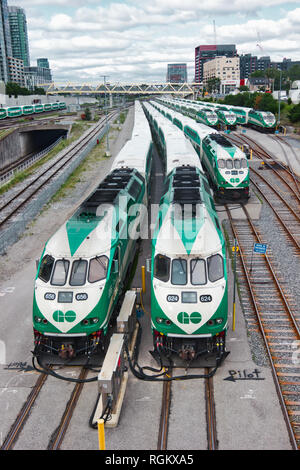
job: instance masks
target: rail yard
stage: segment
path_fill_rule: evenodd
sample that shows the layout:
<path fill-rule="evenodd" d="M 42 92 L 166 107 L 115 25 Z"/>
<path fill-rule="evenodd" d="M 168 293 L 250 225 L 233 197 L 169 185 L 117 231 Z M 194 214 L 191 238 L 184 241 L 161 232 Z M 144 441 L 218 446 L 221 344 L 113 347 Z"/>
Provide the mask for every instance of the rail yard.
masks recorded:
<path fill-rule="evenodd" d="M 19 239 L 3 244 L 0 279 L 1 324 L 0 403 L 2 411 L 0 442 L 2 450 L 96 450 L 99 446 L 97 427 L 99 417 L 105 421 L 105 449 L 112 451 L 143 451 L 256 450 L 296 450 L 300 448 L 300 312 L 299 276 L 300 212 L 300 141 L 288 135 L 265 133 L 238 123 L 227 130 L 208 126 L 207 116 L 189 101 L 154 99 L 146 103 L 140 101 L 129 107 L 125 122 L 109 133 L 111 156 L 91 160 L 64 196 L 48 203 L 19 234 Z M 12 233 L 28 204 L 42 197 L 45 187 L 89 145 L 96 148 L 107 132 L 107 120 L 103 117 L 76 142 L 48 162 L 29 178 L 1 195 L 0 228 L 2 233 Z M 106 247 L 110 235 L 100 236 L 102 219 L 113 221 L 109 208 L 99 217 L 97 209 L 101 203 L 112 204 L 127 191 L 130 201 L 113 226 L 117 232 L 105 251 L 93 245 L 93 229 Z M 178 213 L 173 207 L 178 203 L 186 226 L 198 228 L 192 242 L 176 224 Z M 122 224 L 128 215 L 128 227 L 140 235 L 128 243 L 122 236 Z M 148 208 L 148 213 L 130 212 L 129 208 L 142 201 Z M 173 222 L 179 237 L 175 241 L 164 237 Z M 107 116 L 111 128 L 118 113 L 114 111 Z M 212 174 L 219 164 L 218 178 Z M 114 241 L 120 239 L 119 248 L 115 249 Z M 94 301 L 84 310 L 86 300 Z M 120 320 L 124 312 L 128 314 L 127 320 Z M 185 215 L 184 203 L 191 206 Z M 101 315 L 96 309 L 101 300 Z"/>

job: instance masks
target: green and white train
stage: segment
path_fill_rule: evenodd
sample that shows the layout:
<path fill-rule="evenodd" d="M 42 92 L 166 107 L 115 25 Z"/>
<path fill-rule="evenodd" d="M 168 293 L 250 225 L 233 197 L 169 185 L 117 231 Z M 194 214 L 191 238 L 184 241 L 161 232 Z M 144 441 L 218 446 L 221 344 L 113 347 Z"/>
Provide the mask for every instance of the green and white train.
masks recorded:
<path fill-rule="evenodd" d="M 53 355 L 65 360 L 76 356 L 87 355 L 106 348 L 109 326 L 123 291 L 129 269 L 135 254 L 137 245 L 136 236 L 142 226 L 146 211 L 137 209 L 148 203 L 149 177 L 151 171 L 152 141 L 150 129 L 140 103 L 135 103 L 135 123 L 131 140 L 127 142 L 116 158 L 110 172 L 91 195 L 80 205 L 72 217 L 62 225 L 46 244 L 39 263 L 35 283 L 33 303 L 33 322 L 35 345 L 34 354 L 39 357 Z"/>
<path fill-rule="evenodd" d="M 235 114 L 237 119 L 237 124 L 244 125 L 250 127 L 254 129 L 262 132 L 271 133 L 275 132 L 276 126 L 276 119 L 273 113 L 266 111 L 262 111 L 247 107 L 242 107 L 230 105 L 223 105 L 216 103 L 207 103 L 212 109 L 221 110 L 227 110 L 227 111 Z M 205 102 L 199 102 L 203 104 Z"/>
<path fill-rule="evenodd" d="M 156 100 L 161 103 L 170 108 L 182 113 L 183 114 L 194 119 L 198 122 L 212 127 L 216 128 L 219 122 L 218 114 L 213 110 L 206 106 L 200 106 L 196 104 L 196 102 L 191 103 L 190 101 L 186 102 L 183 100 L 170 100 L 160 98 Z"/>
<path fill-rule="evenodd" d="M 66 109 L 66 102 L 56 102 L 54 103 L 36 104 L 28 105 L 24 105 L 9 107 L 4 107 L 0 108 L 0 119 L 11 118 L 30 115 L 39 113 Z"/>
<path fill-rule="evenodd" d="M 245 153 L 243 152 L 217 131 L 205 125 L 196 122 L 192 119 L 172 110 L 168 109 L 168 113 L 172 122 L 180 129 L 184 132 L 185 136 L 190 140 L 200 158 L 202 164 L 208 175 L 216 197 L 225 200 L 243 201 L 248 199 L 250 194 L 249 189 L 249 165 Z M 166 109 L 161 103 L 151 102 L 155 108 L 161 112 Z"/>
<path fill-rule="evenodd" d="M 178 357 L 185 361 L 192 361 L 201 357 L 207 359 L 212 358 L 218 365 L 227 355 L 225 344 L 228 321 L 228 302 L 225 242 L 216 212 L 208 183 L 195 150 L 190 147 L 190 162 L 180 149 L 184 147 L 184 143 L 179 147 L 178 142 L 186 140 L 182 132 L 163 117 L 157 116 L 157 111 L 147 103 L 146 112 L 157 144 L 166 161 L 165 165 L 170 171 L 166 173 L 165 186 L 161 200 L 152 242 L 151 277 L 151 317 L 154 347 L 154 352 L 162 358 Z M 177 142 L 178 153 L 172 142 Z M 190 164 L 194 160 L 197 165 Z"/>

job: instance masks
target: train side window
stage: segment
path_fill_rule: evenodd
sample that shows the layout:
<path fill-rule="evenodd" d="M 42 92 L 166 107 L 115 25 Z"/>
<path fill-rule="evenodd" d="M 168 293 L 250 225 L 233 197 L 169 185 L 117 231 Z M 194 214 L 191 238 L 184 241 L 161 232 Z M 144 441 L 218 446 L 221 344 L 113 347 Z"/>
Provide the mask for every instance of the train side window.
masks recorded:
<path fill-rule="evenodd" d="M 73 262 L 72 267 L 69 283 L 70 285 L 75 286 L 80 286 L 85 284 L 86 277 L 87 265 L 88 264 L 87 260 L 77 260 Z"/>
<path fill-rule="evenodd" d="M 172 264 L 171 283 L 175 285 L 185 285 L 187 282 L 187 264 L 186 260 L 182 259 L 178 258 L 180 259 L 173 259 Z"/>
<path fill-rule="evenodd" d="M 52 270 L 54 263 L 54 259 L 53 257 L 49 255 L 45 255 L 43 258 L 41 263 L 38 277 L 45 282 L 48 282 L 51 276 Z"/>
<path fill-rule="evenodd" d="M 155 256 L 154 263 L 154 271 L 153 273 L 154 277 L 166 283 L 169 279 L 170 265 L 170 258 L 167 257 L 159 254 Z"/>
<path fill-rule="evenodd" d="M 56 261 L 52 276 L 51 283 L 53 285 L 61 286 L 65 285 L 69 268 L 69 261 L 62 259 L 63 260 L 58 260 Z"/>
<path fill-rule="evenodd" d="M 191 283 L 194 285 L 203 285 L 207 283 L 206 270 L 206 265 L 205 260 L 196 258 L 198 259 L 192 259 L 190 264 L 191 278 Z"/>
<path fill-rule="evenodd" d="M 99 256 L 90 260 L 89 270 L 88 277 L 88 281 L 91 283 L 97 282 L 102 280 L 106 278 L 107 274 L 108 262 L 108 258 L 105 256 Z"/>
<path fill-rule="evenodd" d="M 243 159 L 242 158 L 241 163 L 242 168 L 247 168 L 248 166 L 247 159 Z"/>
<path fill-rule="evenodd" d="M 211 282 L 215 282 L 220 279 L 224 277 L 224 273 L 223 258 L 221 255 L 217 254 L 212 256 L 207 259 L 208 269 L 208 275 L 209 279 Z"/>

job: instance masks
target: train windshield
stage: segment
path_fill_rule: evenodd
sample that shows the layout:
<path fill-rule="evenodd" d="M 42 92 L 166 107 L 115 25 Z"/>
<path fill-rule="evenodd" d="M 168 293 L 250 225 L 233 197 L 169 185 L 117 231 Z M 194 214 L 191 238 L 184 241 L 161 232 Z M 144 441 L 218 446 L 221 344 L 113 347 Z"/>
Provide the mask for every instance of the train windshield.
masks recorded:
<path fill-rule="evenodd" d="M 190 263 L 191 283 L 194 285 L 203 285 L 207 283 L 206 268 L 206 264 L 204 259 L 200 259 L 196 258 L 197 259 L 192 259 Z"/>
<path fill-rule="evenodd" d="M 166 283 L 169 279 L 170 265 L 170 258 L 167 257 L 159 254 L 155 256 L 154 263 L 154 271 L 153 273 L 154 277 Z"/>
<path fill-rule="evenodd" d="M 38 277 L 45 282 L 48 282 L 51 276 L 52 270 L 54 263 L 54 259 L 53 257 L 49 255 L 45 255 L 42 260 L 41 263 Z"/>
<path fill-rule="evenodd" d="M 57 260 L 55 264 L 54 270 L 52 276 L 51 283 L 52 285 L 61 286 L 65 285 L 68 273 L 69 267 L 69 261 L 68 261 L 64 259 L 60 260 Z"/>
<path fill-rule="evenodd" d="M 225 160 L 223 159 L 218 159 L 218 161 L 217 161 L 219 169 L 224 169 L 226 167 Z"/>
<path fill-rule="evenodd" d="M 217 254 L 212 256 L 207 259 L 208 271 L 208 275 L 209 279 L 211 282 L 215 282 L 220 279 L 224 277 L 224 273 L 223 258 L 221 255 Z"/>
<path fill-rule="evenodd" d="M 97 282 L 102 280 L 106 278 L 107 274 L 108 262 L 108 258 L 105 256 L 98 256 L 90 260 L 89 270 L 88 275 L 88 281 L 91 283 Z"/>
<path fill-rule="evenodd" d="M 229 159 L 227 159 L 226 162 L 226 168 L 230 170 L 231 169 L 233 169 L 233 161 Z"/>
<path fill-rule="evenodd" d="M 86 260 L 85 260 L 80 259 L 73 262 L 70 278 L 69 283 L 72 286 L 81 286 L 85 284 L 87 267 L 88 263 Z"/>
<path fill-rule="evenodd" d="M 180 259 L 173 259 L 172 264 L 171 283 L 175 285 L 185 285 L 187 282 L 187 261 L 183 259 L 179 258 Z"/>

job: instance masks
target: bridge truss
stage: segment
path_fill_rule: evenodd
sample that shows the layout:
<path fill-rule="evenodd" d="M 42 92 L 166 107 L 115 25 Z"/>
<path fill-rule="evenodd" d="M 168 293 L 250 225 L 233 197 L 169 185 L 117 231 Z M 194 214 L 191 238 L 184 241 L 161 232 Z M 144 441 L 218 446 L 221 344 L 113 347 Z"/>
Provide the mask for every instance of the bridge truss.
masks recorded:
<path fill-rule="evenodd" d="M 86 84 L 79 85 L 75 85 L 70 82 L 64 85 L 58 85 L 54 83 L 42 85 L 45 90 L 47 95 L 55 95 L 59 94 L 68 95 L 66 94 L 75 95 L 116 94 L 136 95 L 137 94 L 147 95 L 158 94 L 174 94 L 181 95 L 196 94 L 202 88 L 202 84 L 198 83 L 169 83 L 147 84 L 130 84 L 126 85 L 120 84 L 99 84 L 98 86 L 94 86 Z"/>

